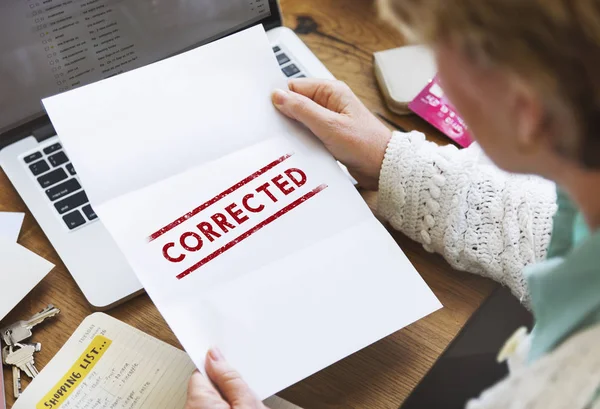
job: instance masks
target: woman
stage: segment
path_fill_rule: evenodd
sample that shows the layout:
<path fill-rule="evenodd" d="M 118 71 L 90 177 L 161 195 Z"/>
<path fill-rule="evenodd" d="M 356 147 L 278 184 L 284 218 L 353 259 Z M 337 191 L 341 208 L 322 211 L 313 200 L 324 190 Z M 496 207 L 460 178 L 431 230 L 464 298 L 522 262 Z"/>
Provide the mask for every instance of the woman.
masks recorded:
<path fill-rule="evenodd" d="M 291 80 L 289 90 L 274 92 L 273 101 L 282 113 L 307 125 L 340 161 L 346 164 L 363 186 L 379 190 L 379 214 L 395 227 L 421 243 L 429 250 L 439 252 L 455 267 L 490 277 L 508 286 L 535 314 L 536 324 L 532 334 L 519 333 L 502 352 L 500 358 L 509 358 L 510 376 L 467 404 L 467 408 L 600 408 L 600 231 L 600 0 L 382 0 L 382 8 L 405 33 L 430 46 L 436 55 L 440 78 L 448 96 L 468 124 L 479 144 L 462 151 L 429 143 L 419 133 L 390 133 L 358 100 L 344 84 L 314 80 Z M 199 374 L 190 381 L 188 408 L 263 408 L 243 381 L 215 349 L 207 357 L 207 371 L 218 390 Z M 554 181 L 559 188 L 556 196 L 554 184 L 536 176 Z M 490 164 L 478 146 L 499 169 Z"/>

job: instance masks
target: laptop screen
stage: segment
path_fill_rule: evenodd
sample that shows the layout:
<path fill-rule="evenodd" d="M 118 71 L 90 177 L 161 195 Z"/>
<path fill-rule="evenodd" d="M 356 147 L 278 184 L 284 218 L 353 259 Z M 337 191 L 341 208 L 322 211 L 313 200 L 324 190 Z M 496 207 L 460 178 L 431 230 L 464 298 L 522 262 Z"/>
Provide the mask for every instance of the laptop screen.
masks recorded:
<path fill-rule="evenodd" d="M 148 64 L 261 21 L 277 12 L 268 0 L 13 0 L 0 2 L 0 133 L 43 113 L 41 99 Z"/>

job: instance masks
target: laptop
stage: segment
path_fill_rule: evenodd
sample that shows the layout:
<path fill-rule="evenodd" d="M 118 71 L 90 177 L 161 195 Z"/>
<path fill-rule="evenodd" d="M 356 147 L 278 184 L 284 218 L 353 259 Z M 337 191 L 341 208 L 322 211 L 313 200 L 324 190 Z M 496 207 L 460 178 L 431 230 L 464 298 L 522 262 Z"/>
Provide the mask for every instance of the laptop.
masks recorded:
<path fill-rule="evenodd" d="M 510 373 L 506 362 L 498 363 L 496 358 L 506 341 L 519 327 L 533 328 L 533 316 L 510 291 L 507 287 L 498 286 L 473 315 L 448 347 L 402 405 L 400 409 L 465 409 L 467 402 L 480 396 L 484 391 L 503 379 Z"/>
<path fill-rule="evenodd" d="M 263 24 L 272 43 L 273 51 L 283 73 L 290 78 L 309 76 L 323 78 L 334 78 L 329 71 L 291 30 L 282 26 L 280 8 L 276 0 L 50 0 L 24 0 L 0 2 L 0 165 L 40 225 L 90 304 L 95 310 L 104 310 L 140 293 L 142 286 L 91 206 L 77 174 L 43 110 L 40 99 L 140 67 L 193 48 L 257 24 Z"/>

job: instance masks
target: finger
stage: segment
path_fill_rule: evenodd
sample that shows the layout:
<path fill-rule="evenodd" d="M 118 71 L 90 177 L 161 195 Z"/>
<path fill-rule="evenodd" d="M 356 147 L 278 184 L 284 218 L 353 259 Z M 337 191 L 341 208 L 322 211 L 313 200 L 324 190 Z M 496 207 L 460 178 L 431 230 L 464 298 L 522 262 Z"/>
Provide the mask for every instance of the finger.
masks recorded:
<path fill-rule="evenodd" d="M 341 113 L 349 106 L 357 101 L 356 97 L 346 83 L 336 80 L 328 80 L 305 78 L 292 79 L 287 82 L 290 90 L 298 94 L 303 95 L 320 105 L 337 113 Z"/>
<path fill-rule="evenodd" d="M 227 363 L 222 354 L 218 349 L 211 349 L 207 355 L 206 362 L 206 372 L 219 390 L 226 401 L 233 407 L 239 406 L 244 407 L 253 407 L 257 406 L 258 401 L 249 387 L 238 372 Z"/>
<path fill-rule="evenodd" d="M 351 92 L 348 86 L 344 82 L 336 80 L 329 80 L 310 78 L 298 78 L 296 79 L 290 79 L 288 82 L 289 89 L 294 92 L 305 96 L 320 104 L 325 106 L 328 98 L 333 94 L 345 94 Z"/>
<path fill-rule="evenodd" d="M 272 97 L 274 105 L 285 115 L 302 123 L 312 130 L 312 132 L 318 135 L 322 133 L 324 125 L 327 125 L 336 120 L 337 114 L 320 105 L 303 95 L 293 92 L 282 90 L 275 90 Z"/>
<path fill-rule="evenodd" d="M 297 79 L 290 79 L 288 82 L 288 86 L 291 91 L 298 93 L 307 97 L 314 100 L 319 90 L 325 88 L 334 88 L 334 85 L 337 81 L 319 79 L 311 78 L 299 78 Z"/>
<path fill-rule="evenodd" d="M 206 408 L 223 409 L 230 409 L 229 405 L 225 402 L 217 390 L 206 377 L 196 370 L 192 375 L 189 381 L 188 385 L 186 409 L 202 409 Z"/>

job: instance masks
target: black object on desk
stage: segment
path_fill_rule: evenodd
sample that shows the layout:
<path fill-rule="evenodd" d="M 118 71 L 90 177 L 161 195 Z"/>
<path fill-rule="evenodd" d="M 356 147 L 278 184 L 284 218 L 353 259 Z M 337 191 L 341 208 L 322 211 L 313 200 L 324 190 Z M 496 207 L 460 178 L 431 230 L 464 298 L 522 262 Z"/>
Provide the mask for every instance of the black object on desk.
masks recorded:
<path fill-rule="evenodd" d="M 531 330 L 533 323 L 532 315 L 510 292 L 507 288 L 500 287 L 491 295 L 474 314 L 409 397 L 402 405 L 400 409 L 464 409 L 468 400 L 478 397 L 482 392 L 507 376 L 508 370 L 506 363 L 498 364 L 496 358 L 504 343 L 519 327 L 524 326 Z"/>

